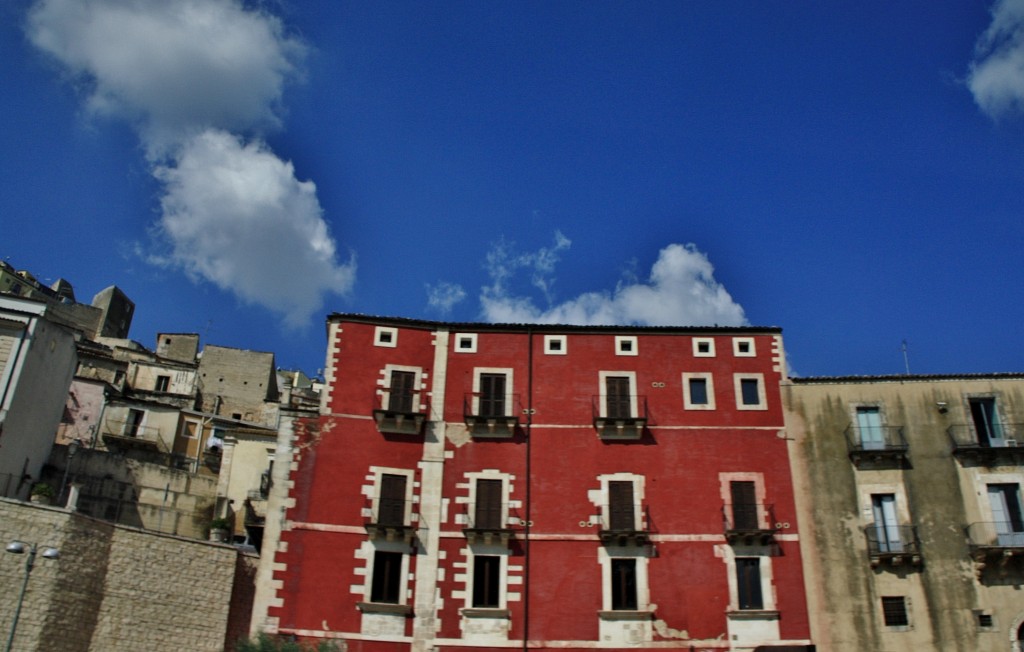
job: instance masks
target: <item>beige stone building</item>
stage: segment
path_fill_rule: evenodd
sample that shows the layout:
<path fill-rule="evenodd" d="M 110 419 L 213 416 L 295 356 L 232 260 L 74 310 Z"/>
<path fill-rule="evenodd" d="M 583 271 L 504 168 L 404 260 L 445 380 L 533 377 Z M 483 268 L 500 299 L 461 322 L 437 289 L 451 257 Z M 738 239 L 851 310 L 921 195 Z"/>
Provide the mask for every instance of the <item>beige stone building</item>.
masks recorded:
<path fill-rule="evenodd" d="M 1024 481 L 1024 373 L 953 376 L 911 376 L 796 378 L 783 385 L 799 515 L 802 527 L 813 640 L 821 651 L 869 650 L 873 652 L 920 651 L 1005 652 L 1021 650 L 1024 628 L 1024 513 L 1021 490 Z"/>

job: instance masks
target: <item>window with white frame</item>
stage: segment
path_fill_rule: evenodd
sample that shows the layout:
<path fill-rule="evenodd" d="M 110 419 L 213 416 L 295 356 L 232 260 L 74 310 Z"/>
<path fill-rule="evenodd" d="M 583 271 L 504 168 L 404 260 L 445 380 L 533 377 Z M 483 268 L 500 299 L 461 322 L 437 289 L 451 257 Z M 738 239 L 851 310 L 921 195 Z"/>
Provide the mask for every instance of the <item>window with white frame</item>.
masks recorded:
<path fill-rule="evenodd" d="M 566 355 L 568 350 L 567 343 L 567 335 L 544 335 L 544 353 L 550 355 Z"/>
<path fill-rule="evenodd" d="M 474 484 L 474 488 L 471 526 L 476 529 L 499 530 L 505 527 L 506 520 L 505 479 L 498 477 L 476 477 Z"/>
<path fill-rule="evenodd" d="M 398 328 L 379 326 L 375 327 L 374 345 L 380 347 L 386 347 L 393 348 L 397 346 L 398 332 Z"/>
<path fill-rule="evenodd" d="M 477 333 L 455 333 L 455 352 L 464 353 L 477 353 Z"/>
<path fill-rule="evenodd" d="M 470 604 L 473 608 L 488 609 L 499 609 L 503 607 L 505 598 L 502 579 L 504 575 L 503 568 L 506 555 L 482 554 L 474 554 L 472 565 L 472 579 L 470 595 Z"/>
<path fill-rule="evenodd" d="M 480 417 L 501 417 L 512 416 L 513 404 L 513 370 L 509 368 L 475 368 L 474 376 L 472 407 L 473 414 Z"/>
<path fill-rule="evenodd" d="M 735 357 L 756 357 L 755 342 L 753 337 L 736 337 L 732 339 L 733 347 L 733 353 Z"/>
<path fill-rule="evenodd" d="M 369 598 L 369 602 L 388 604 L 400 604 L 402 600 L 403 577 L 405 566 L 405 555 L 400 552 L 381 550 L 375 550 L 373 555 Z"/>
<path fill-rule="evenodd" d="M 383 409 L 392 412 L 406 414 L 414 414 L 420 412 L 419 400 L 421 369 L 417 367 L 387 365 L 384 372 L 386 388 L 383 392 L 382 401 Z"/>
<path fill-rule="evenodd" d="M 737 409 L 742 410 L 767 410 L 767 402 L 763 374 L 734 374 L 734 381 Z"/>
<path fill-rule="evenodd" d="M 638 344 L 636 336 L 615 336 L 615 351 L 616 355 L 625 356 L 638 356 Z"/>
<path fill-rule="evenodd" d="M 412 494 L 413 486 L 413 471 L 398 469 L 379 469 L 375 477 L 375 484 L 373 496 L 373 507 L 374 522 L 381 526 L 400 527 L 409 526 L 411 519 Z"/>
<path fill-rule="evenodd" d="M 706 372 L 684 372 L 682 376 L 683 381 L 684 409 L 689 410 L 715 410 L 715 398 L 712 373 Z"/>
<path fill-rule="evenodd" d="M 642 505 L 644 486 L 644 476 L 625 473 L 618 473 L 598 477 L 601 483 L 601 492 L 602 502 L 601 507 L 602 529 L 609 531 L 639 531 L 643 529 L 642 518 Z"/>
<path fill-rule="evenodd" d="M 736 557 L 735 562 L 737 604 L 738 610 L 764 610 L 764 593 L 762 589 L 761 557 Z"/>
<path fill-rule="evenodd" d="M 696 337 L 692 339 L 693 353 L 694 357 L 715 357 L 715 342 L 714 338 L 702 337 Z"/>
<path fill-rule="evenodd" d="M 603 584 L 602 611 L 609 612 L 647 611 L 649 607 L 648 560 L 641 548 L 603 548 L 599 554 L 599 560 L 602 566 Z"/>

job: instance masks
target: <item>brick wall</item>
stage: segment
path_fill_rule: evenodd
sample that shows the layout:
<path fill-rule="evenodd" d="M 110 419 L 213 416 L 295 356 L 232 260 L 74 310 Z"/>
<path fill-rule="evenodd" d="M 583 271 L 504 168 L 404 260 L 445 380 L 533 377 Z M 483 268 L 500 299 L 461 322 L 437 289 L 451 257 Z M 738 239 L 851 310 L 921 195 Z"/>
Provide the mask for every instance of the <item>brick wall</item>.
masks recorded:
<path fill-rule="evenodd" d="M 228 634 L 229 610 L 245 610 L 245 604 L 231 605 L 237 565 L 244 564 L 234 548 L 118 526 L 54 508 L 0 499 L 0 542 L 4 545 L 14 540 L 39 544 L 39 554 L 27 588 L 13 651 L 60 650 L 64 652 L 208 651 L 221 652 Z M 26 556 L 0 552 L 0 621 L 6 638 L 25 574 Z M 61 557 L 55 561 L 42 558 L 43 546 L 59 548 Z M 236 601 L 244 602 L 250 589 L 243 588 L 236 592 Z M 252 574 L 238 573 L 247 582 Z"/>

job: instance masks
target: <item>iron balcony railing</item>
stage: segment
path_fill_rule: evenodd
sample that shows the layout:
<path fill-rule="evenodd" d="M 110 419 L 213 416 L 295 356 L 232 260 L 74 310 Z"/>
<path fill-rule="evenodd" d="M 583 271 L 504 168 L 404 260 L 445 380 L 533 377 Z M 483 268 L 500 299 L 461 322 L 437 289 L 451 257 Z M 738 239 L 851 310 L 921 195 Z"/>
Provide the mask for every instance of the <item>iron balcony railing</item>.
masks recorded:
<path fill-rule="evenodd" d="M 647 543 L 650 533 L 648 528 L 649 518 L 648 510 L 646 505 L 612 505 L 606 504 L 601 506 L 601 515 L 599 519 L 599 536 L 604 543 L 614 545 L 643 545 Z"/>
<path fill-rule="evenodd" d="M 363 512 L 365 529 L 372 538 L 391 540 L 401 539 L 407 542 L 411 541 L 415 528 L 414 523 L 416 516 L 414 512 L 415 502 L 407 500 L 389 499 L 380 497 L 375 501 L 369 499 L 365 501 Z"/>
<path fill-rule="evenodd" d="M 483 437 L 508 438 L 513 436 L 519 423 L 519 416 L 524 410 L 519 394 L 505 395 L 488 395 L 477 392 L 472 392 L 464 394 L 463 407 L 464 421 L 474 436 Z"/>
<path fill-rule="evenodd" d="M 723 528 L 727 541 L 731 543 L 765 543 L 772 539 L 777 529 L 774 506 L 770 504 L 746 503 L 727 503 L 722 507 Z"/>
<path fill-rule="evenodd" d="M 411 391 L 388 391 L 383 395 L 374 395 L 372 414 L 380 433 L 406 434 L 419 434 L 426 419 L 426 414 L 420 407 L 420 402 L 422 391 L 415 390 Z"/>
<path fill-rule="evenodd" d="M 863 427 L 851 424 L 845 432 L 849 451 L 851 455 L 871 454 L 904 454 L 908 449 L 908 445 L 903 433 L 903 427 L 891 425 Z"/>
<path fill-rule="evenodd" d="M 601 394 L 592 396 L 592 415 L 594 427 L 602 438 L 609 439 L 639 439 L 648 421 L 648 408 L 646 395 L 615 395 Z"/>
<path fill-rule="evenodd" d="M 160 429 L 156 427 L 140 425 L 124 420 L 115 420 L 109 419 L 105 422 L 104 439 L 116 438 L 126 443 L 133 440 L 144 446 L 150 446 L 162 453 L 169 453 L 167 445 L 162 439 Z"/>
<path fill-rule="evenodd" d="M 999 521 L 1001 522 L 977 522 L 967 525 L 966 532 L 969 545 L 976 549 L 1020 549 L 1024 552 L 1024 524 L 1020 523 Z"/>
<path fill-rule="evenodd" d="M 910 525 L 898 525 L 870 524 L 865 529 L 869 556 L 873 558 L 894 555 L 919 555 L 921 550 L 916 526 Z"/>
<path fill-rule="evenodd" d="M 1024 424 L 1000 424 L 979 429 L 973 424 L 953 424 L 946 430 L 953 444 L 954 452 L 991 451 L 997 452 L 1003 450 L 1014 452 L 1019 447 L 1024 453 L 1024 440 L 1018 439 L 1018 435 L 1024 434 Z"/>

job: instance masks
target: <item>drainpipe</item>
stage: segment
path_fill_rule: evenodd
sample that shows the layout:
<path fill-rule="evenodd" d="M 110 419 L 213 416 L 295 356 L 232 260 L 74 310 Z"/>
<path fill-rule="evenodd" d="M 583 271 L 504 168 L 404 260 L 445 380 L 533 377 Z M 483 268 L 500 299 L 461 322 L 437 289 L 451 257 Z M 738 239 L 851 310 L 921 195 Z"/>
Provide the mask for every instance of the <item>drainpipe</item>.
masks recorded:
<path fill-rule="evenodd" d="M 524 558 L 523 597 L 523 651 L 527 650 L 529 646 L 530 598 L 530 560 L 531 500 L 531 447 L 532 435 L 531 430 L 533 415 L 533 361 L 534 335 L 532 327 L 528 326 L 528 335 L 527 404 L 525 430 L 526 431 L 525 464 L 526 487 L 525 494 L 525 515 Z"/>

